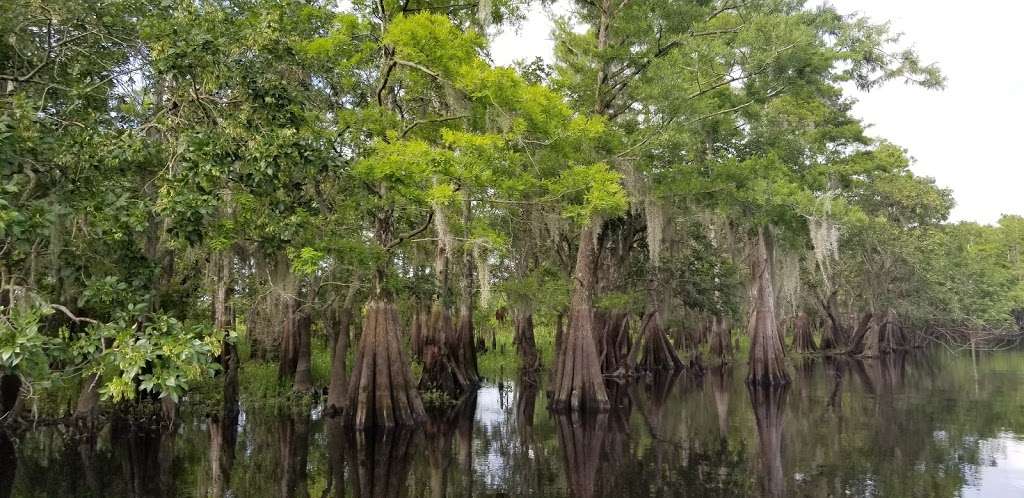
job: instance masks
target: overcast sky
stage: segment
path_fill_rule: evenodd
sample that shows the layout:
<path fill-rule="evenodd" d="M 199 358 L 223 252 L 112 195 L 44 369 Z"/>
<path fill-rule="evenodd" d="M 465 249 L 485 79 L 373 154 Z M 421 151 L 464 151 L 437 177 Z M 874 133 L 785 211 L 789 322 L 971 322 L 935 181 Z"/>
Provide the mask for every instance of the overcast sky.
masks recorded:
<path fill-rule="evenodd" d="M 860 100 L 854 111 L 868 124 L 872 135 L 886 138 L 908 149 L 916 161 L 912 167 L 915 173 L 936 178 L 939 185 L 953 189 L 957 204 L 951 219 L 995 223 L 1002 213 L 1024 214 L 1024 160 L 1018 147 L 1024 145 L 1024 128 L 1019 123 L 1024 111 L 1024 65 L 1018 64 L 1021 30 L 1019 22 L 1024 16 L 1024 2 L 1016 0 L 981 0 L 971 5 L 950 0 L 835 0 L 831 2 L 841 13 L 860 12 L 876 22 L 891 21 L 894 30 L 905 33 L 905 42 L 916 48 L 924 60 L 937 62 L 949 81 L 945 90 L 931 91 L 894 82 L 870 93 L 855 95 Z M 550 12 L 565 13 L 566 5 L 562 0 L 546 12 L 536 7 L 521 28 L 500 34 L 492 44 L 492 53 L 497 64 L 508 64 L 517 59 L 540 56 L 550 61 L 552 48 Z"/>

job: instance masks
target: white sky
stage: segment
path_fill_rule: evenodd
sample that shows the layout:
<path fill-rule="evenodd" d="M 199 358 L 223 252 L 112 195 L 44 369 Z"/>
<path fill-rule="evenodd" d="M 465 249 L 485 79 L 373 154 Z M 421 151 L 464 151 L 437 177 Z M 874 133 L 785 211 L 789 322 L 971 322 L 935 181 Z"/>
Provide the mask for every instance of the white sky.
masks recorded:
<path fill-rule="evenodd" d="M 934 177 L 941 186 L 953 189 L 957 204 L 951 219 L 995 223 L 1002 213 L 1024 214 L 1024 197 L 1019 193 L 1024 185 L 1024 160 L 1015 146 L 1024 142 L 1019 121 L 1024 112 L 1024 65 L 1017 63 L 1020 31 L 1019 19 L 1024 18 L 1024 2 L 1016 0 L 981 0 L 972 4 L 947 0 L 832 0 L 832 4 L 843 13 L 860 12 L 876 22 L 891 21 L 894 30 L 905 33 L 904 41 L 918 50 L 925 62 L 938 62 L 948 81 L 946 90 L 930 91 L 896 82 L 857 97 L 856 113 L 871 126 L 870 133 L 890 140 L 908 149 L 917 162 L 912 167 L 916 174 Z M 540 56 L 550 61 L 552 49 L 550 12 L 565 13 L 566 0 L 560 0 L 546 12 L 535 6 L 519 30 L 502 33 L 492 43 L 492 54 L 497 64 L 508 64 L 517 59 Z"/>

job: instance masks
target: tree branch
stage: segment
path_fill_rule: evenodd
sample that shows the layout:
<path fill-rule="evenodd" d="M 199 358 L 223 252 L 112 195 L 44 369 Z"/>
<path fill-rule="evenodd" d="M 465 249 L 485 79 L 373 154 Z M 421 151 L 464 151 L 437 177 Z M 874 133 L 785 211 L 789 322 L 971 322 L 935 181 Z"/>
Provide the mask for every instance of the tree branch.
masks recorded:
<path fill-rule="evenodd" d="M 388 245 L 385 249 L 387 251 L 391 250 L 407 240 L 420 234 L 430 227 L 433 220 L 434 214 L 431 209 L 424 224 L 415 230 L 401 235 L 393 242 Z"/>

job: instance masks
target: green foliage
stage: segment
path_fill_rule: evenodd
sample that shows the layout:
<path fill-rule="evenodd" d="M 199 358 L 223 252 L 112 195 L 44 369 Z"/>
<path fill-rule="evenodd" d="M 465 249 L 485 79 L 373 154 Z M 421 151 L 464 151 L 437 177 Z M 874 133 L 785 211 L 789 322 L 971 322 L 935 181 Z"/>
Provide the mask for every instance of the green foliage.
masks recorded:
<path fill-rule="evenodd" d="M 171 317 L 157 315 L 148 318 L 141 324 L 123 319 L 98 327 L 98 331 L 89 335 L 89 342 L 110 343 L 110 347 L 103 347 L 93 369 L 108 379 L 99 391 L 104 397 L 116 401 L 134 399 L 139 392 L 151 393 L 176 400 L 188 389 L 189 384 L 214 375 L 221 367 L 214 360 L 219 355 L 224 338 L 223 333 L 200 324 L 185 324 Z M 85 349 L 78 345 L 77 350 Z"/>
<path fill-rule="evenodd" d="M 448 247 L 449 279 L 470 295 L 494 286 L 494 299 L 476 315 L 489 318 L 502 305 L 535 312 L 539 331 L 568 304 L 580 225 L 599 224 L 598 306 L 637 312 L 649 305 L 647 284 L 658 284 L 667 303 L 699 313 L 741 317 L 743 242 L 759 228 L 771 227 L 780 254 L 807 253 L 811 220 L 836 222 L 842 235 L 836 273 L 843 301 L 854 307 L 893 307 L 917 322 L 1006 329 L 1009 309 L 1024 304 L 1020 217 L 1007 216 L 998 227 L 944 223 L 952 206 L 951 192 L 911 173 L 908 154 L 897 146 L 868 136 L 843 91 L 849 83 L 866 90 L 895 79 L 940 88 L 944 79 L 883 24 L 794 1 L 704 2 L 633 0 L 603 8 L 581 0 L 555 27 L 555 62 L 496 68 L 487 57 L 490 23 L 521 19 L 522 3 L 498 0 L 470 9 L 459 3 L 356 0 L 342 8 L 326 2 L 287 1 L 163 2 L 61 0 L 11 4 L 0 24 L 0 298 L 16 303 L 1 311 L 0 366 L 33 382 L 100 373 L 106 398 L 123 401 L 145 393 L 177 399 L 190 387 L 218 373 L 215 359 L 231 331 L 213 329 L 211 316 L 226 309 L 252 325 L 252 341 L 274 350 L 286 299 L 296 298 L 321 329 L 331 327 L 352 285 L 355 305 L 379 290 L 409 309 L 435 295 L 436 233 L 447 229 L 456 247 Z M 242 390 L 267 400 L 285 392 L 274 365 L 245 361 Z M 330 354 L 315 341 L 312 360 L 314 383 L 327 384 Z M 507 351 L 483 355 L 484 370 L 508 367 Z M 543 356 L 550 360 L 551 333 L 537 333 Z M 804 264 L 801 281 L 820 291 Z M 217 290 L 227 290 L 230 303 L 216 302 Z"/>
<path fill-rule="evenodd" d="M 0 307 L 0 368 L 6 374 L 14 374 L 33 381 L 47 380 L 49 372 L 47 351 L 55 346 L 55 341 L 41 333 L 41 321 L 53 311 L 35 307 L 24 310 L 17 307 L 9 310 Z"/>
<path fill-rule="evenodd" d="M 552 182 L 551 191 L 554 196 L 566 199 L 568 204 L 563 211 L 564 215 L 584 225 L 594 219 L 600 219 L 624 213 L 628 205 L 624 189 L 621 184 L 621 176 L 609 168 L 606 164 L 599 163 L 590 165 L 575 165 L 564 172 Z"/>

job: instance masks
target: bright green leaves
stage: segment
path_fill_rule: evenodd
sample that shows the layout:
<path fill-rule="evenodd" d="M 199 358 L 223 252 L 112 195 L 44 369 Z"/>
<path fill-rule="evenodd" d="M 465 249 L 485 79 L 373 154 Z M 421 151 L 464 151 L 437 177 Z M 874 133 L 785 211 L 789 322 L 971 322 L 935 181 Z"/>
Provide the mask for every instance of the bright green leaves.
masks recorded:
<path fill-rule="evenodd" d="M 29 378 L 42 379 L 48 372 L 48 357 L 46 351 L 55 341 L 40 332 L 41 320 L 53 311 L 45 308 L 37 307 L 26 309 L 17 308 L 7 309 L 0 307 L 0 370 L 4 373 L 17 373 Z"/>
<path fill-rule="evenodd" d="M 628 206 L 627 196 L 621 184 L 621 176 L 603 163 L 589 165 L 576 165 L 569 168 L 550 184 L 551 194 L 565 203 L 563 214 L 581 224 L 585 224 L 594 220 L 622 214 Z"/>
<path fill-rule="evenodd" d="M 323 265 L 326 255 L 322 252 L 310 247 L 303 247 L 300 249 L 295 249 L 289 248 L 287 252 L 290 260 L 292 272 L 298 275 L 304 275 L 306 276 L 315 274 Z"/>
<path fill-rule="evenodd" d="M 378 141 L 372 153 L 355 164 L 353 172 L 359 179 L 373 185 L 384 185 L 390 198 L 405 199 L 415 202 L 427 202 L 434 177 L 447 171 L 453 162 L 451 152 L 433 146 L 422 140 L 412 139 L 393 142 Z"/>
<path fill-rule="evenodd" d="M 163 397 L 170 397 L 176 401 L 191 383 L 211 376 L 221 368 L 215 360 L 220 353 L 224 334 L 207 325 L 187 324 L 163 315 L 156 315 L 147 320 L 141 330 L 134 323 L 121 320 L 98 327 L 91 335 L 93 341 L 110 341 L 111 346 L 102 350 L 93 370 L 109 379 L 99 390 L 105 398 L 117 401 L 134 399 L 139 391 L 155 393 Z"/>
<path fill-rule="evenodd" d="M 485 44 L 484 39 L 474 31 L 463 31 L 454 26 L 446 16 L 425 13 L 408 16 L 399 16 L 391 22 L 385 35 L 383 42 L 394 47 L 396 59 L 425 67 L 438 74 L 444 79 L 466 83 L 471 81 L 475 75 L 489 68 L 479 55 Z"/>

